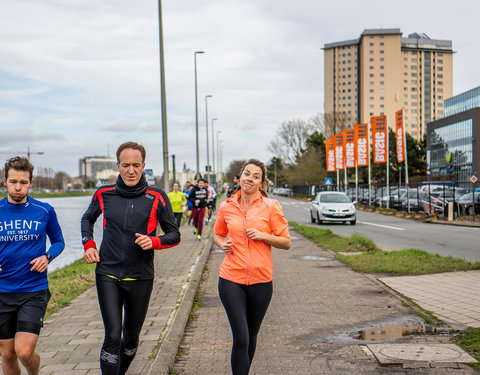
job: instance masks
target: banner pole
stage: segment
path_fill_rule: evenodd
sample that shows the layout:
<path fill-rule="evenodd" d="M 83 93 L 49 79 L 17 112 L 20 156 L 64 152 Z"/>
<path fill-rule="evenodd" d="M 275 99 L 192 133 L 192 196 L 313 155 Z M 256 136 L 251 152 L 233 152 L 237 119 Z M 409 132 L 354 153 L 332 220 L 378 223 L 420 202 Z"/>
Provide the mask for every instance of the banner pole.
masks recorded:
<path fill-rule="evenodd" d="M 387 191 L 387 199 L 386 206 L 387 210 L 389 207 L 390 195 L 389 197 L 390 192 L 389 185 L 389 131 L 388 122 L 388 118 L 386 115 L 386 122 L 387 120 L 386 129 L 386 145 L 387 151 L 386 149 L 387 161 L 387 169 L 386 167 L 387 173 L 386 177 Z"/>

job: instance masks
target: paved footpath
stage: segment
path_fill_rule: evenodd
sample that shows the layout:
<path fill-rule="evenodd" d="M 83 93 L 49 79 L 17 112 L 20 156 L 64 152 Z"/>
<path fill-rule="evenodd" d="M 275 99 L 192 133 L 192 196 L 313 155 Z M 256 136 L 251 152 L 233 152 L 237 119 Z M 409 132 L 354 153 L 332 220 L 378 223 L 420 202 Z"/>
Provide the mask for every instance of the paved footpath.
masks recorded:
<path fill-rule="evenodd" d="M 198 241 L 192 234 L 192 226 L 181 226 L 182 241 L 179 246 L 157 252 L 155 256 L 156 277 L 146 320 L 141 334 L 138 352 L 128 372 L 129 375 L 146 374 L 161 370 L 164 375 L 168 372 L 169 363 L 173 362 L 188 316 L 208 254 L 207 248 L 211 247 L 211 240 Z M 104 332 L 95 288 L 91 288 L 77 298 L 69 305 L 50 317 L 42 330 L 37 348 L 41 357 L 40 375 L 89 375 L 100 374 L 98 357 L 103 340 Z M 211 225 L 204 228 L 204 238 L 209 233 Z M 162 344 L 160 350 L 156 349 L 160 340 Z M 153 364 L 155 371 L 150 370 Z M 23 369 L 22 375 L 27 373 Z"/>
<path fill-rule="evenodd" d="M 297 374 L 426 374 L 439 375 L 455 373 L 460 374 L 470 374 L 476 372 L 466 364 L 437 364 L 421 363 L 425 368 L 409 369 L 420 364 L 409 362 L 404 365 L 382 367 L 366 348 L 369 343 L 352 337 L 361 330 L 398 323 L 418 324 L 423 323 L 408 307 L 403 306 L 400 300 L 378 283 L 360 273 L 355 273 L 333 258 L 331 253 L 323 250 L 305 238 L 292 232 L 292 248 L 288 251 L 274 249 L 274 295 L 259 335 L 257 350 L 250 374 L 255 375 L 280 374 L 284 375 Z M 197 317 L 189 322 L 181 347 L 182 354 L 178 358 L 174 366 L 175 374 L 194 375 L 222 375 L 231 373 L 229 364 L 231 337 L 228 321 L 218 296 L 217 287 L 219 266 L 224 256 L 220 251 L 212 250 L 199 291 L 201 307 L 194 309 Z M 420 344 L 424 346 L 449 343 L 448 334 L 425 335 L 407 336 L 394 341 L 398 343 Z"/>

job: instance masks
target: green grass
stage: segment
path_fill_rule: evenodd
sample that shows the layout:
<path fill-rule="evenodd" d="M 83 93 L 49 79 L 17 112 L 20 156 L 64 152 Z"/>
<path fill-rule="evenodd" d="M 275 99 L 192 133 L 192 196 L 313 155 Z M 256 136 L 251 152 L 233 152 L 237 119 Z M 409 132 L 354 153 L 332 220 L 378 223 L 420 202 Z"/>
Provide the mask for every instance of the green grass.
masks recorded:
<path fill-rule="evenodd" d="M 94 264 L 87 264 L 82 258 L 69 265 L 48 274 L 49 282 L 49 288 L 52 296 L 48 305 L 45 317 L 46 318 L 66 305 L 95 283 L 95 278 L 94 274 L 95 266 Z"/>
<path fill-rule="evenodd" d="M 289 222 L 289 225 L 294 227 L 295 231 L 314 241 L 316 243 L 322 247 L 327 248 L 335 252 L 360 252 L 377 250 L 377 247 L 373 241 L 364 236 L 358 234 L 354 234 L 348 238 L 342 237 L 333 233 L 332 231 L 327 229 L 313 228 L 314 227 L 300 225 L 295 222 Z"/>
<path fill-rule="evenodd" d="M 396 276 L 405 275 L 420 275 L 438 273 L 480 269 L 480 262 L 471 263 L 463 259 L 435 254 L 431 254 L 425 251 L 417 249 L 406 249 L 397 251 L 385 251 L 379 250 L 372 252 L 355 255 L 337 255 L 338 259 L 356 271 L 364 273 L 388 273 Z"/>
<path fill-rule="evenodd" d="M 460 332 L 452 338 L 453 342 L 460 346 L 477 360 L 480 361 L 480 328 L 470 328 Z M 473 368 L 480 369 L 480 363 L 475 363 L 477 364 L 472 364 Z"/>

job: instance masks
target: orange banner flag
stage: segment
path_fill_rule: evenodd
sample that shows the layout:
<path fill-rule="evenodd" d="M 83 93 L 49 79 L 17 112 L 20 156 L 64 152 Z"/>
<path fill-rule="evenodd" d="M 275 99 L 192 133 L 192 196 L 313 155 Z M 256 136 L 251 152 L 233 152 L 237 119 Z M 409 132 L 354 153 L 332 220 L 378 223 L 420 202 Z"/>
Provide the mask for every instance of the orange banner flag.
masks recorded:
<path fill-rule="evenodd" d="M 336 171 L 335 154 L 335 150 L 334 146 L 333 141 L 332 139 L 329 139 L 325 141 L 326 148 L 327 172 L 332 172 Z"/>
<path fill-rule="evenodd" d="M 334 135 L 333 137 L 333 141 L 335 149 L 335 166 L 338 171 L 338 169 L 342 169 L 344 168 L 343 147 L 343 138 L 342 134 L 338 134 L 340 135 Z"/>
<path fill-rule="evenodd" d="M 396 128 L 396 140 L 397 158 L 399 163 L 405 161 L 405 156 L 406 150 L 404 130 L 403 111 L 403 109 L 395 112 Z"/>
<path fill-rule="evenodd" d="M 355 152 L 354 133 L 354 129 L 348 129 L 350 130 L 345 130 L 342 132 L 343 136 L 344 154 L 344 160 L 346 168 L 355 168 L 356 164 Z"/>
<path fill-rule="evenodd" d="M 385 115 L 381 116 L 371 117 L 372 131 L 373 155 L 373 159 L 374 163 L 387 163 L 387 120 Z"/>
<path fill-rule="evenodd" d="M 358 124 L 354 125 L 355 151 L 356 157 L 356 161 L 358 166 L 369 166 L 369 153 L 368 130 L 368 124 Z"/>

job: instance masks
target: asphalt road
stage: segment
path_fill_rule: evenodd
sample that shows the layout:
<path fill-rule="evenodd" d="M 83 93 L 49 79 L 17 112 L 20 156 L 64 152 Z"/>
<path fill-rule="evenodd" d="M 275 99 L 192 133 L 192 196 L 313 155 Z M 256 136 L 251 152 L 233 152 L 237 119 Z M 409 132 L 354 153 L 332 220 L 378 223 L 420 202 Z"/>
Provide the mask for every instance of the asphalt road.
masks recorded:
<path fill-rule="evenodd" d="M 326 228 L 339 235 L 346 236 L 356 233 L 363 235 L 375 241 L 378 247 L 385 250 L 396 250 L 412 248 L 422 249 L 434 254 L 449 255 L 471 261 L 480 261 L 480 228 L 475 228 L 425 223 L 417 221 L 361 211 L 357 212 L 357 225 L 332 223 L 319 225 L 310 223 L 310 208 L 312 203 L 279 196 L 272 196 L 272 198 L 277 199 L 281 202 L 287 220 L 296 222 L 300 224 Z"/>

